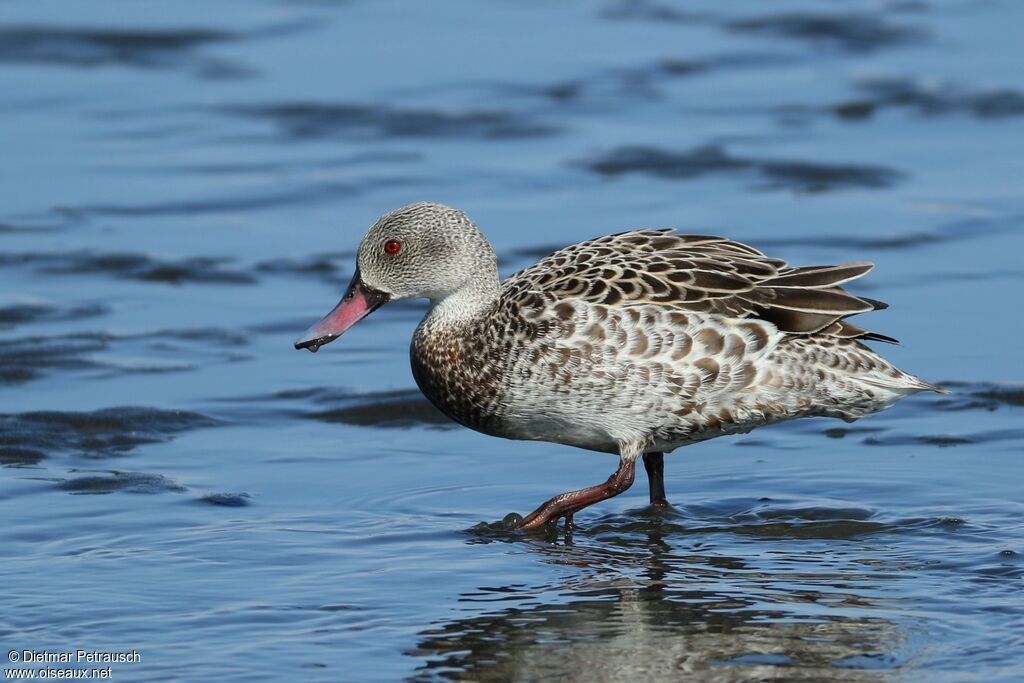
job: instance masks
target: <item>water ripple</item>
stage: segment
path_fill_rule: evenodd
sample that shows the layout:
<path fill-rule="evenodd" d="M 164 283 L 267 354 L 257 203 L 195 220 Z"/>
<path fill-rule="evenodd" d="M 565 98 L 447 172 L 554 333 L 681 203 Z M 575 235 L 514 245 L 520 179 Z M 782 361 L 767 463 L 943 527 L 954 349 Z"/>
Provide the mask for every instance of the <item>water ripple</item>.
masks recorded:
<path fill-rule="evenodd" d="M 614 149 L 586 163 L 588 169 L 605 176 L 618 176 L 631 173 L 641 173 L 669 179 L 689 180 L 712 174 L 730 174 L 754 172 L 768 180 L 767 189 L 788 189 L 799 192 L 822 192 L 847 188 L 885 188 L 897 182 L 904 176 L 895 170 L 879 166 L 850 164 L 835 164 L 790 160 L 757 159 L 733 156 L 719 146 L 706 146 L 678 152 L 643 146 L 627 146 Z"/>

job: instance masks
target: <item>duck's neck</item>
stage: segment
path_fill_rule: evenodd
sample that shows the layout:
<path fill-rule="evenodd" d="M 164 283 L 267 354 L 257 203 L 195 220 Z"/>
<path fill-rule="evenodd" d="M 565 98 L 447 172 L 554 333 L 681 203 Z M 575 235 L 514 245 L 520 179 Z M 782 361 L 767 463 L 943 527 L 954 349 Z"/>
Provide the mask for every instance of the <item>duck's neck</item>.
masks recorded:
<path fill-rule="evenodd" d="M 431 309 L 424 321 L 424 325 L 435 326 L 446 328 L 465 328 L 488 315 L 497 301 L 500 291 L 500 285 L 496 271 L 483 277 L 476 277 L 456 291 L 431 299 Z"/>
<path fill-rule="evenodd" d="M 491 317 L 499 301 L 500 287 L 496 273 L 492 279 L 475 279 L 473 283 L 445 296 L 431 298 L 431 310 L 417 328 L 411 343 L 411 369 L 417 384 L 426 397 L 440 410 L 454 420 L 479 431 L 497 433 L 492 425 L 501 388 L 501 362 L 494 359 L 495 354 L 488 352 L 493 341 L 487 333 Z"/>

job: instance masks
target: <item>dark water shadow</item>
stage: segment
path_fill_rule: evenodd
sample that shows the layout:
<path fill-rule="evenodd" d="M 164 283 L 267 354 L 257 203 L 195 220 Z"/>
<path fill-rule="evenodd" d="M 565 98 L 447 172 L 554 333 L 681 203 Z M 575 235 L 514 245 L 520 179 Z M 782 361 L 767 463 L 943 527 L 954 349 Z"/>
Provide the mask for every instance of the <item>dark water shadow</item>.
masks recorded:
<path fill-rule="evenodd" d="M 245 105 L 217 108 L 217 112 L 240 117 L 265 121 L 274 125 L 281 137 L 294 140 L 345 137 L 360 139 L 405 138 L 523 139 L 548 136 L 558 132 L 555 126 L 528 120 L 524 114 L 514 114 L 498 111 L 452 112 L 428 109 L 403 109 L 382 105 L 317 102 L 292 102 L 272 105 Z"/>
<path fill-rule="evenodd" d="M 102 216 L 135 218 L 144 217 L 184 216 L 227 214 L 243 214 L 249 212 L 295 205 L 306 207 L 316 204 L 336 202 L 346 197 L 357 196 L 369 191 L 384 188 L 417 187 L 427 183 L 422 179 L 400 176 L 367 175 L 353 182 L 308 182 L 289 189 L 279 189 L 280 182 L 232 196 L 192 199 L 178 199 L 138 204 L 96 204 L 79 207 L 77 211 L 89 216 Z"/>
<path fill-rule="evenodd" d="M 324 252 L 300 257 L 284 257 L 258 262 L 254 268 L 258 273 L 267 274 L 306 277 L 310 277 L 338 284 L 344 284 L 351 275 L 345 271 L 355 260 L 355 254 L 351 252 Z"/>
<path fill-rule="evenodd" d="M 355 393 L 342 389 L 319 387 L 306 389 L 282 391 L 267 395 L 228 399 L 224 400 L 236 403 L 248 403 L 279 404 L 279 410 L 289 415 L 325 422 L 370 427 L 407 429 L 417 427 L 426 427 L 438 429 L 459 428 L 456 424 L 438 410 L 417 390 L 398 390 L 364 393 Z"/>
<path fill-rule="evenodd" d="M 43 64 L 77 68 L 92 68 L 114 65 L 150 70 L 189 69 L 202 78 L 219 79 L 244 78 L 256 75 L 252 69 L 238 61 L 202 55 L 203 48 L 249 40 L 286 37 L 313 27 L 310 22 L 298 21 L 280 24 L 246 32 L 190 26 L 168 28 L 146 27 L 118 27 L 54 25 L 12 25 L 0 27 L 0 61 L 12 64 Z"/>
<path fill-rule="evenodd" d="M 0 266 L 15 266 L 30 267 L 44 275 L 84 275 L 101 274 L 116 278 L 170 284 L 181 284 L 189 282 L 231 284 L 253 284 L 256 280 L 252 273 L 226 267 L 231 258 L 195 257 L 179 259 L 168 259 L 137 253 L 99 253 L 91 251 L 75 251 L 71 252 L 29 252 L 0 254 Z"/>
<path fill-rule="evenodd" d="M 861 81 L 856 87 L 865 95 L 831 106 L 830 111 L 840 118 L 850 120 L 861 120 L 869 118 L 881 110 L 892 108 L 906 109 L 925 116 L 937 116 L 955 113 L 967 114 L 986 119 L 997 119 L 1024 115 L 1024 92 L 1009 88 L 1000 88 L 980 90 L 948 83 L 926 84 L 912 78 L 891 78 Z"/>
<path fill-rule="evenodd" d="M 704 12 L 698 12 L 681 9 L 677 6 L 645 0 L 618 0 L 601 9 L 600 15 L 605 19 L 621 21 L 626 20 L 635 20 L 687 24 L 707 23 L 717 18 L 716 15 Z"/>
<path fill-rule="evenodd" d="M 154 374 L 192 370 L 195 366 L 179 359 L 188 346 L 188 356 L 194 360 L 196 352 L 224 360 L 236 360 L 241 357 L 236 348 L 248 343 L 245 333 L 219 328 L 187 328 L 162 330 L 132 335 L 117 335 L 100 332 L 87 332 L 58 335 L 40 335 L 0 340 L 0 385 L 18 385 L 37 380 L 56 372 L 98 370 L 113 376 L 143 373 Z M 133 356 L 138 353 L 140 344 L 144 353 L 152 359 L 148 362 L 140 362 L 133 358 L 128 363 L 119 362 L 119 351 L 133 347 Z M 168 362 L 167 355 L 175 356 Z"/>
<path fill-rule="evenodd" d="M 251 495 L 244 492 L 221 492 L 204 494 L 195 500 L 200 503 L 220 507 L 228 507 L 232 508 L 239 507 L 245 507 L 251 505 Z"/>
<path fill-rule="evenodd" d="M 882 447 L 924 445 L 942 448 L 975 445 L 991 445 L 1007 442 L 1024 444 L 1024 427 L 1016 427 L 1012 421 L 1002 428 L 987 427 L 983 429 L 972 428 L 976 419 L 962 414 L 970 411 L 998 412 L 1016 411 L 1024 406 L 1024 387 L 991 383 L 949 381 L 942 384 L 952 391 L 950 395 L 932 398 L 927 402 L 926 413 L 945 412 L 961 414 L 949 427 L 954 433 L 935 431 L 923 434 L 910 433 L 888 429 L 873 430 L 852 428 L 831 429 L 833 438 L 843 438 L 849 435 L 864 435 L 861 441 L 864 445 Z M 913 403 L 905 407 L 915 412 Z"/>
<path fill-rule="evenodd" d="M 17 327 L 24 324 L 78 320 L 100 316 L 110 312 L 108 308 L 100 304 L 58 305 L 46 303 L 23 303 L 0 307 L 0 329 Z"/>
<path fill-rule="evenodd" d="M 17 234 L 54 232 L 63 229 L 65 226 L 52 223 L 45 223 L 31 224 L 18 221 L 0 221 L 0 234 Z"/>
<path fill-rule="evenodd" d="M 63 452 L 75 452 L 91 457 L 107 457 L 124 455 L 142 445 L 168 441 L 181 432 L 218 425 L 218 421 L 202 414 L 181 410 L 166 410 L 133 406 L 108 408 L 90 412 L 62 411 L 39 411 L 0 415 L 0 446 L 22 452 L 31 451 L 40 453 Z"/>
<path fill-rule="evenodd" d="M 155 166 L 152 170 L 158 173 L 175 173 L 187 176 L 196 175 L 245 175 L 292 174 L 300 172 L 329 170 L 358 167 L 370 167 L 385 164 L 403 164 L 421 161 L 425 158 L 421 153 L 411 152 L 369 151 L 340 157 L 296 159 L 287 159 L 271 157 L 249 161 L 223 161 Z M 138 173 L 140 169 L 133 165 L 105 164 L 96 168 L 132 173 Z M 171 127 L 163 132 L 174 132 Z M 114 135 L 124 135 L 123 130 Z M 220 208 L 220 205 L 214 204 L 214 208 Z M 291 195 L 283 195 L 283 199 Z"/>
<path fill-rule="evenodd" d="M 238 40 L 239 34 L 224 31 L 198 28 L 158 29 L 125 29 L 47 26 L 9 26 L 0 28 L 0 61 L 14 63 L 47 63 L 86 67 L 107 64 L 117 64 L 149 68 L 167 68 L 179 65 L 201 46 Z"/>
<path fill-rule="evenodd" d="M 19 385 L 39 378 L 51 372 L 61 370 L 77 370 L 101 367 L 100 363 L 91 354 L 108 349 L 108 341 L 103 335 L 91 333 L 81 333 L 66 335 L 0 340 L 0 385 Z"/>
<path fill-rule="evenodd" d="M 11 467 L 24 467 L 33 466 L 38 464 L 47 456 L 41 451 L 27 448 L 0 446 L 0 466 Z"/>
<path fill-rule="evenodd" d="M 602 9 L 601 16 L 610 20 L 634 20 L 686 25 L 715 24 L 731 32 L 785 38 L 809 44 L 815 47 L 855 53 L 870 53 L 881 49 L 926 43 L 930 37 L 930 31 L 885 15 L 906 14 L 895 10 L 903 9 L 895 3 L 876 12 L 842 11 L 831 12 L 791 11 L 737 18 L 728 18 L 722 14 L 682 9 L 680 5 L 648 0 L 620 0 Z"/>
<path fill-rule="evenodd" d="M 617 148 L 584 163 L 584 167 L 607 178 L 636 173 L 674 180 L 690 180 L 717 174 L 753 174 L 767 181 L 763 189 L 787 189 L 797 192 L 811 193 L 853 188 L 886 188 L 898 182 L 903 176 L 899 171 L 879 166 L 851 164 L 832 164 L 792 160 L 763 159 L 734 156 L 719 146 L 705 146 L 683 151 L 675 151 L 643 146 L 627 146 Z"/>
<path fill-rule="evenodd" d="M 921 27 L 893 22 L 879 14 L 850 12 L 836 13 L 788 12 L 726 21 L 725 27 L 731 31 L 794 39 L 807 42 L 815 46 L 851 52 L 871 52 L 885 48 L 924 43 L 930 34 Z"/>
<path fill-rule="evenodd" d="M 721 72 L 771 68 L 800 61 L 803 56 L 766 52 L 734 52 L 682 58 L 667 56 L 652 62 L 632 67 L 604 70 L 578 78 L 542 84 L 496 84 L 491 86 L 494 96 L 504 98 L 531 98 L 548 105 L 560 115 L 568 108 L 590 113 L 635 107 L 638 102 L 658 102 L 665 99 L 664 85 L 683 79 L 712 76 Z"/>
<path fill-rule="evenodd" d="M 1024 407 L 1024 386 L 989 383 L 976 383 L 953 381 L 947 383 L 953 394 L 940 401 L 937 405 L 942 409 L 956 411 L 978 409 L 991 411 Z"/>
<path fill-rule="evenodd" d="M 1024 217 L 1010 215 L 987 218 L 972 218 L 947 222 L 928 229 L 884 235 L 842 235 L 820 232 L 810 232 L 800 235 L 762 235 L 749 240 L 712 227 L 699 227 L 691 229 L 678 229 L 680 233 L 719 234 L 748 242 L 753 246 L 762 250 L 797 248 L 830 249 L 845 253 L 852 253 L 885 250 L 910 250 L 960 241 L 972 240 L 1014 233 L 1024 228 Z M 526 265 L 526 261 L 539 259 L 567 246 L 563 243 L 525 247 L 504 252 L 502 262 Z M 990 270 L 983 273 L 966 276 L 982 279 L 1019 275 L 1015 272 Z M 942 278 L 956 277 L 949 273 L 943 272 Z M 908 287 L 921 279 L 919 277 L 912 282 L 904 283 Z M 639 226 L 622 226 L 623 230 Z"/>
<path fill-rule="evenodd" d="M 55 205 L 46 210 L 23 212 L 7 215 L 0 218 L 0 234 L 36 234 L 57 232 L 82 225 L 88 217 L 75 207 Z"/>
<path fill-rule="evenodd" d="M 953 242 L 970 240 L 1001 235 L 1018 231 L 1024 223 L 1024 218 L 1017 216 L 1001 216 L 990 218 L 972 218 L 947 222 L 929 229 L 888 235 L 840 235 L 816 233 L 797 236 L 759 237 L 755 246 L 764 247 L 802 247 L 834 249 L 841 251 L 874 250 L 906 250 Z"/>
<path fill-rule="evenodd" d="M 196 27 L 168 28 L 117 28 L 70 26 L 11 26 L 0 28 L 0 62 L 11 64 L 41 64 L 82 69 L 114 65 L 151 70 L 188 69 L 200 77 L 214 79 L 246 78 L 255 74 L 252 69 L 237 61 L 200 55 L 201 49 L 214 45 L 239 41 L 258 34 L 246 35 L 228 31 Z"/>
<path fill-rule="evenodd" d="M 172 479 L 158 474 L 110 470 L 100 474 L 91 474 L 65 479 L 56 485 L 57 489 L 79 495 L 104 495 L 118 492 L 140 494 L 181 493 L 187 491 L 186 487 Z"/>
<path fill-rule="evenodd" d="M 306 413 L 305 416 L 320 421 L 355 425 L 394 428 L 409 428 L 423 425 L 443 429 L 459 427 L 426 400 L 418 390 L 407 391 L 377 392 L 350 398 L 338 406 L 325 410 Z"/>
<path fill-rule="evenodd" d="M 951 394 L 942 396 L 922 395 L 911 398 L 900 405 L 906 419 L 886 426 L 867 425 L 831 427 L 820 432 L 825 436 L 834 439 L 854 439 L 865 446 L 882 447 L 926 446 L 937 448 L 998 445 L 1008 442 L 1024 444 L 1024 427 L 1017 427 L 1013 421 L 1004 419 L 1001 428 L 993 428 L 990 421 L 978 414 L 984 412 L 1012 412 L 1024 407 L 1024 387 L 982 382 L 970 382 L 945 380 L 938 383 L 949 390 Z M 956 419 L 943 421 L 942 425 L 937 427 L 934 421 L 924 422 L 915 430 L 915 418 L 933 418 L 944 413 L 958 413 Z M 812 423 L 797 423 L 791 428 L 810 432 L 817 428 Z M 987 424 L 983 429 L 978 424 Z M 972 412 L 976 415 L 965 415 Z"/>

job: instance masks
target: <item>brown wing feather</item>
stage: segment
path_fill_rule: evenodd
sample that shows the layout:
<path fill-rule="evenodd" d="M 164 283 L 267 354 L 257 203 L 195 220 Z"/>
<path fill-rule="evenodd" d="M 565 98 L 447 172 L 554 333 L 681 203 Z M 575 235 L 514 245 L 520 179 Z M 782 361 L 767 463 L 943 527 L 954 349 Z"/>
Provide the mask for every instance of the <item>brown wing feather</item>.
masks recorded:
<path fill-rule="evenodd" d="M 865 275 L 874 265 L 862 262 L 833 265 L 793 267 L 750 246 L 721 237 L 677 234 L 671 229 L 649 229 L 606 236 L 562 248 L 509 278 L 504 284 L 505 295 L 513 300 L 530 292 L 544 292 L 560 298 L 577 298 L 616 307 L 653 304 L 684 310 L 766 319 L 781 330 L 793 334 L 823 334 L 837 337 L 891 339 L 843 322 L 845 317 L 885 307 L 883 303 L 846 293 L 839 285 Z"/>

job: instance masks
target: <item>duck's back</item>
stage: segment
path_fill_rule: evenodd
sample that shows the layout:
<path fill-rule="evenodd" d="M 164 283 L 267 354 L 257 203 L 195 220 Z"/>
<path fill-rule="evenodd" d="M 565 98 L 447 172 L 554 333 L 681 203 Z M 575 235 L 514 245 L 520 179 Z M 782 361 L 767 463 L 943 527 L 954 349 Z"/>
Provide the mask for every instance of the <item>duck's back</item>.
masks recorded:
<path fill-rule="evenodd" d="M 873 265 L 862 263 L 794 268 L 747 245 L 717 237 L 678 235 L 667 229 L 634 231 L 600 238 L 561 249 L 505 281 L 495 306 L 461 331 L 423 324 L 413 341 L 413 365 L 420 387 L 445 413 L 475 429 L 512 438 L 541 439 L 616 453 L 624 442 L 643 442 L 660 451 L 725 433 L 745 431 L 762 424 L 807 415 L 829 415 L 851 419 L 884 407 L 907 393 L 934 388 L 888 364 L 857 339 L 890 339 L 848 323 L 845 317 L 881 308 L 883 304 L 849 294 L 839 286 L 866 273 Z M 433 363 L 446 358 L 444 371 Z"/>

